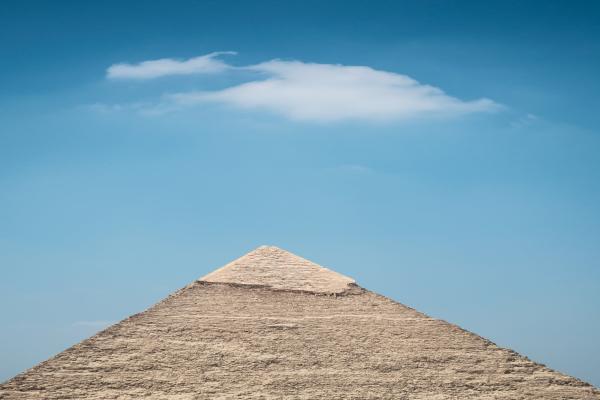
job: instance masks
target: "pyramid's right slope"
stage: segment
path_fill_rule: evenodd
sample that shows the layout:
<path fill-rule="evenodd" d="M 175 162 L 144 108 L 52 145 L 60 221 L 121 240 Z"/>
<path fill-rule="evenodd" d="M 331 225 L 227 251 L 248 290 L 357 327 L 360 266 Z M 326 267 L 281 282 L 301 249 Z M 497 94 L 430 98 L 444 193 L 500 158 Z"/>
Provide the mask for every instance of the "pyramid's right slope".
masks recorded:
<path fill-rule="evenodd" d="M 0 398 L 5 399 L 280 399 L 600 399 L 600 392 L 584 382 L 549 369 L 446 322 L 430 318 L 414 310 L 356 286 L 350 279 L 274 247 L 263 247 L 179 291 L 145 312 L 133 316 L 1 385 Z"/>

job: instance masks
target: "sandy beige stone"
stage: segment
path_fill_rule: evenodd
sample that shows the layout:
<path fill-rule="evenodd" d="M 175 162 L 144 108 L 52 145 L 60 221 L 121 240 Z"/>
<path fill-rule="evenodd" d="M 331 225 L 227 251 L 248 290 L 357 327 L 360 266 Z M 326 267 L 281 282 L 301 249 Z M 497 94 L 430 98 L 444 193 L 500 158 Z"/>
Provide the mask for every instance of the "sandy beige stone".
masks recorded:
<path fill-rule="evenodd" d="M 600 392 L 584 382 L 554 371 L 456 326 L 427 316 L 384 297 L 360 288 L 344 277 L 335 283 L 337 275 L 329 275 L 318 282 L 302 282 L 300 276 L 311 277 L 312 264 L 307 272 L 289 273 L 288 256 L 278 249 L 262 248 L 222 270 L 183 288 L 148 310 L 132 316 L 0 385 L 0 399 L 371 399 L 600 399 Z M 254 264 L 262 266 L 263 272 L 242 271 L 241 282 L 235 282 L 235 269 L 252 268 Z M 290 286 L 272 276 L 275 270 L 292 275 Z M 228 277 L 226 283 L 205 281 L 220 276 Z M 342 282 L 346 282 L 346 291 L 332 293 L 331 289 L 340 287 Z"/>
<path fill-rule="evenodd" d="M 348 289 L 349 285 L 354 284 L 354 280 L 286 251 L 273 246 L 261 246 L 255 250 L 201 278 L 202 282 L 229 283 L 266 286 L 275 289 L 307 291 L 321 293 L 341 293 Z"/>

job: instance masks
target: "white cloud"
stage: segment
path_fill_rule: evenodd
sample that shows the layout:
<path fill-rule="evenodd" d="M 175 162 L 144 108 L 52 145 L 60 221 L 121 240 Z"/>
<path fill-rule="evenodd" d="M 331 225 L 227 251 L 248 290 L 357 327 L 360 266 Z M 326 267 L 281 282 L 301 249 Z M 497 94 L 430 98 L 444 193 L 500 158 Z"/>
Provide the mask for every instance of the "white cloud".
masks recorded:
<path fill-rule="evenodd" d="M 376 70 L 369 67 L 306 63 L 295 61 L 274 60 L 244 68 L 266 75 L 265 79 L 253 81 L 216 91 L 180 93 L 171 96 L 177 103 L 190 105 L 205 102 L 215 102 L 227 104 L 247 109 L 261 109 L 271 111 L 294 120 L 328 121 L 351 120 L 378 120 L 405 119 L 423 116 L 442 115 L 454 115 L 497 110 L 499 105 L 488 99 L 480 99 L 472 101 L 464 101 L 446 94 L 439 88 L 422 84 L 405 75 Z"/>
<path fill-rule="evenodd" d="M 222 54 L 236 54 L 232 52 L 217 52 L 183 61 L 168 59 L 147 61 L 137 64 L 115 64 L 107 70 L 107 78 L 150 79 L 168 75 L 214 73 L 226 71 L 250 71 L 258 76 L 248 82 L 212 91 L 193 91 L 166 95 L 167 103 L 158 108 L 162 111 L 184 106 L 218 103 L 245 109 L 263 110 L 278 114 L 290 119 L 322 122 L 348 120 L 400 120 L 425 117 L 462 115 L 472 113 L 496 111 L 502 106 L 486 98 L 466 101 L 449 95 L 436 87 L 420 83 L 408 76 L 396 73 L 377 70 L 364 66 L 350 66 L 274 60 L 243 67 L 233 67 L 215 57 Z"/>
<path fill-rule="evenodd" d="M 209 54 L 182 61 L 168 58 L 146 61 L 136 64 L 131 64 L 123 63 L 111 65 L 107 70 L 107 78 L 112 79 L 140 79 L 138 80 L 150 79 L 172 75 L 183 75 L 198 74 L 219 73 L 231 67 L 227 64 L 215 57 L 226 54 L 237 54 L 234 52 L 214 52 Z"/>

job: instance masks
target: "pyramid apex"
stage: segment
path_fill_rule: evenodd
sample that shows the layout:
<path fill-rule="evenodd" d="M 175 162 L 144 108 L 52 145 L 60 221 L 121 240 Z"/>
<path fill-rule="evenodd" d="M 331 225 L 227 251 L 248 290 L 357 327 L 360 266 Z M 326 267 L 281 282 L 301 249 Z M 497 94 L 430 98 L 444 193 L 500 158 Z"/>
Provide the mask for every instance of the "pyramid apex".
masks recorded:
<path fill-rule="evenodd" d="M 264 249 L 272 249 L 286 251 L 284 250 L 279 248 L 279 247 L 271 245 L 262 245 L 253 250 L 254 251 Z"/>
<path fill-rule="evenodd" d="M 269 245 L 262 245 L 243 256 L 199 279 L 204 282 L 241 284 L 252 285 L 259 285 L 281 290 L 297 290 L 321 293 L 340 293 L 346 291 L 355 281 L 350 278 L 275 246 Z"/>

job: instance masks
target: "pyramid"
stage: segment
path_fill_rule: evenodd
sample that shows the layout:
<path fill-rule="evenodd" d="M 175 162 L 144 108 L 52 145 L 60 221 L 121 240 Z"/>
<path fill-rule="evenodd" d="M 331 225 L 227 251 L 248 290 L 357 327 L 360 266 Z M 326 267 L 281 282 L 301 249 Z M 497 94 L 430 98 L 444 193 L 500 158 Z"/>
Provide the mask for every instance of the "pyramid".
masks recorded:
<path fill-rule="evenodd" d="M 359 287 L 352 279 L 278 248 L 263 246 L 174 293 L 149 309 L 126 319 L 0 385 L 0 399 L 350 399 L 600 399 L 600 391 L 584 382 L 557 372 L 447 322 L 432 318 L 387 298 Z"/>

